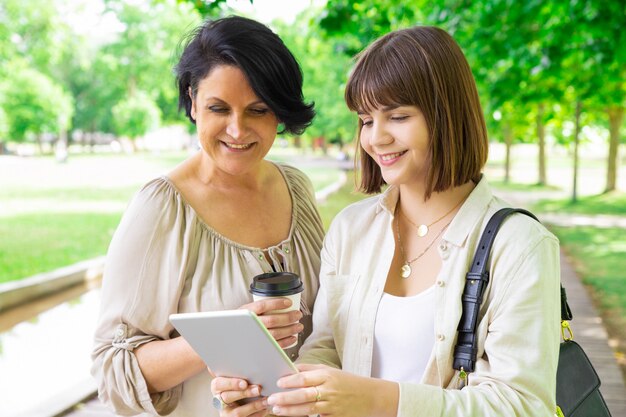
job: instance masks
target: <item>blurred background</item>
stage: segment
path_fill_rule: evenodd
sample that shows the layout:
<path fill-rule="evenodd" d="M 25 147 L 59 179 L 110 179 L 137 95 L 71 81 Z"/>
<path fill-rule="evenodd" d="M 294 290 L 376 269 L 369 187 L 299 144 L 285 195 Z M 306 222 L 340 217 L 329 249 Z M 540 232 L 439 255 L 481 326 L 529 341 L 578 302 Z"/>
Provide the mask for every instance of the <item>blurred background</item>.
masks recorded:
<path fill-rule="evenodd" d="M 564 251 L 592 297 L 606 327 L 615 359 L 626 370 L 626 169 L 624 112 L 626 105 L 626 7 L 623 0 L 408 0 L 398 1 L 348 0 L 0 0 L 0 416 L 58 415 L 93 394 L 94 385 L 89 376 L 91 337 L 97 311 L 100 273 L 107 246 L 130 198 L 147 180 L 164 173 L 198 149 L 194 128 L 177 112 L 177 94 L 172 70 L 185 35 L 204 19 L 238 14 L 262 20 L 279 34 L 303 67 L 305 99 L 316 102 L 317 118 L 302 136 L 279 137 L 268 158 L 294 164 L 305 171 L 314 183 L 325 226 L 343 206 L 365 196 L 352 192 L 356 117 L 347 110 L 342 94 L 355 54 L 381 34 L 417 24 L 439 26 L 451 33 L 465 52 L 477 82 L 490 136 L 490 157 L 485 173 L 499 194 L 511 202 L 534 210 L 560 239 Z"/>

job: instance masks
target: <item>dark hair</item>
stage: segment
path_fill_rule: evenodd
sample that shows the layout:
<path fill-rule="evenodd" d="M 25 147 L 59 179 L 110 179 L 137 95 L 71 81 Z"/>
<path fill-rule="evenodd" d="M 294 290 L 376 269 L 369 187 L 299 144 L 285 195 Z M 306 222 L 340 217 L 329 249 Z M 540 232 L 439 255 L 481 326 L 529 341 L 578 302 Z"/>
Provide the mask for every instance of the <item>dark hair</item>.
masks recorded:
<path fill-rule="evenodd" d="M 295 58 L 279 37 L 266 26 L 256 21 L 238 16 L 232 16 L 212 21 L 208 20 L 189 34 L 175 71 L 179 94 L 179 110 L 184 108 L 188 118 L 195 123 L 191 115 L 192 100 L 189 96 L 189 88 L 195 98 L 199 82 L 203 79 L 218 65 L 232 65 L 242 70 L 254 91 L 270 108 L 284 127 L 283 133 L 301 134 L 311 123 L 315 115 L 314 103 L 308 104 L 304 102 L 302 87 L 303 80 L 301 68 Z"/>
<path fill-rule="evenodd" d="M 465 183 L 471 180 L 478 181 L 487 158 L 488 150 L 488 140 L 486 127 L 473 75 L 461 49 L 451 36 L 443 30 L 435 27 L 419 26 L 389 33 L 375 41 L 360 54 L 346 86 L 345 99 L 348 106 L 352 111 L 366 111 L 385 106 L 417 106 L 424 115 L 429 133 L 429 163 L 425 198 L 429 198 L 432 192 L 440 192 Z M 357 157 L 361 167 L 360 189 L 367 193 L 377 193 L 385 183 L 378 165 L 360 146 Z M 363 125 L 359 120 L 358 130 L 359 136 Z"/>

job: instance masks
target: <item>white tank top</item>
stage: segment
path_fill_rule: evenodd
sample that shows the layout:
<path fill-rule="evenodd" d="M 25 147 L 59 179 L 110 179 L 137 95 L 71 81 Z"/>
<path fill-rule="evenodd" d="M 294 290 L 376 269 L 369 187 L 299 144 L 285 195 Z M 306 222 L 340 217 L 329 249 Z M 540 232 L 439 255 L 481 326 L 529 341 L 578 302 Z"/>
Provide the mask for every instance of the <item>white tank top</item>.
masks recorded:
<path fill-rule="evenodd" d="M 372 366 L 372 377 L 398 382 L 407 382 L 420 383 L 435 342 L 434 327 L 435 301 L 435 291 L 433 286 L 414 296 L 400 297 L 384 293 L 378 308 L 374 333 L 373 359 Z"/>

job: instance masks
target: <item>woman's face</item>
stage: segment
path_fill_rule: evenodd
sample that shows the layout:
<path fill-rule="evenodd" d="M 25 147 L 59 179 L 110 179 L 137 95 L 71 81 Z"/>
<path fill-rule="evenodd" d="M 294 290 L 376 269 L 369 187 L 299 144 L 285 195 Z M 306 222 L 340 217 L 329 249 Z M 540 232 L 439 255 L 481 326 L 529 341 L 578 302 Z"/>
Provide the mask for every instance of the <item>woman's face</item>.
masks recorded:
<path fill-rule="evenodd" d="M 218 168 L 232 175 L 247 173 L 256 168 L 272 146 L 277 132 L 278 120 L 269 107 L 255 94 L 243 72 L 235 66 L 220 65 L 211 70 L 207 76 L 199 82 L 197 95 L 192 98 L 191 116 L 195 119 L 201 147 Z"/>
<path fill-rule="evenodd" d="M 425 184 L 428 167 L 428 153 L 429 135 L 427 125 L 422 112 L 415 106 L 393 106 L 379 108 L 366 112 L 359 112 L 359 117 L 362 123 L 362 127 L 360 135 L 360 143 L 363 148 L 376 162 L 380 168 L 385 183 L 397 185 Z"/>

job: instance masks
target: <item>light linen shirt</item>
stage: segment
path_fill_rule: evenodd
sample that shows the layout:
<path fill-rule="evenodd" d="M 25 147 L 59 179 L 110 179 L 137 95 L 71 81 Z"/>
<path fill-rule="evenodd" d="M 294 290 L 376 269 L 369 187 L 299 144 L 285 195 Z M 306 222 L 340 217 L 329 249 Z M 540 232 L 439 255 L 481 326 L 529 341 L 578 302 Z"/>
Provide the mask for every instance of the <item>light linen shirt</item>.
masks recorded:
<path fill-rule="evenodd" d="M 484 177 L 471 193 L 454 218 L 437 249 L 443 264 L 436 280 L 435 345 L 420 384 L 399 382 L 398 417 L 491 416 L 553 416 L 555 409 L 556 374 L 560 336 L 559 248 L 557 239 L 539 223 L 525 215 L 514 215 L 508 218 L 498 232 L 490 258 L 490 280 L 479 315 L 478 330 L 478 360 L 466 386 L 452 366 L 457 329 L 462 310 L 461 297 L 467 272 L 482 231 L 493 213 L 508 205 L 493 195 Z M 301 350 L 299 362 L 327 364 L 363 376 L 371 376 L 374 328 L 377 312 L 394 252 L 395 242 L 392 227 L 394 209 L 398 199 L 398 188 L 390 186 L 385 193 L 351 205 L 335 218 L 324 241 L 319 291 L 313 315 L 313 332 Z M 410 331 L 417 317 L 405 317 L 406 331 Z"/>
<path fill-rule="evenodd" d="M 315 198 L 311 183 L 303 173 L 295 168 L 280 164 L 278 168 L 286 181 L 292 200 L 292 220 L 289 234 L 284 241 L 265 249 L 272 262 L 267 261 L 262 249 L 243 245 L 228 239 L 203 222 L 167 177 L 159 177 L 145 185 L 133 199 L 125 213 L 111 243 L 106 260 L 101 297 L 101 312 L 95 336 L 92 372 L 97 381 L 100 399 L 120 415 L 168 415 L 173 417 L 218 416 L 218 411 L 211 406 L 210 375 L 206 370 L 167 391 L 150 395 L 134 352 L 138 346 L 156 340 L 166 340 L 179 336 L 169 321 L 169 314 L 234 309 L 253 300 L 248 288 L 255 275 L 274 270 L 287 270 L 299 274 L 305 287 L 301 301 L 304 328 L 298 345 L 310 333 L 311 311 L 317 293 L 321 246 L 324 232 L 321 220 L 315 206 Z M 287 351 L 294 360 L 298 346 Z"/>

